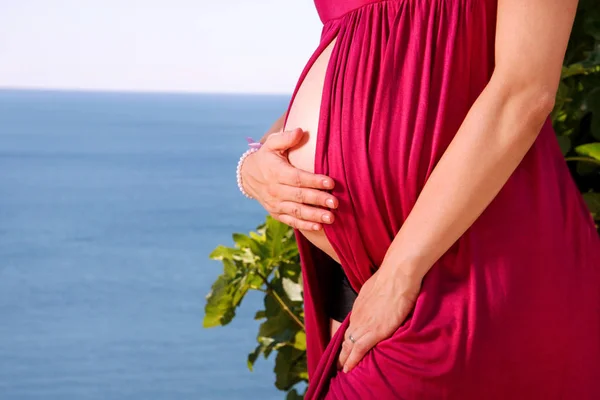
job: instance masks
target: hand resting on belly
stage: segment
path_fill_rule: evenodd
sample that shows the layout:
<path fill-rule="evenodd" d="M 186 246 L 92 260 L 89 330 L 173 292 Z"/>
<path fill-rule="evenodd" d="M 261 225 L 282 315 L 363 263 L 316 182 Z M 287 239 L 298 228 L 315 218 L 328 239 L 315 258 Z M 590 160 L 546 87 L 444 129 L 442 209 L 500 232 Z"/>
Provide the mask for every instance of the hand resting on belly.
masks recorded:
<path fill-rule="evenodd" d="M 284 130 L 283 124 L 288 112 L 278 119 L 260 141 L 264 144 L 262 148 L 248 156 L 243 163 L 240 170 L 242 183 L 245 191 L 260 203 L 272 217 L 303 232 L 322 233 L 322 224 L 332 224 L 335 218 L 330 209 L 338 208 L 338 200 L 328 191 L 334 187 L 335 183 L 330 177 L 320 174 L 313 174 L 314 155 L 316 132 L 315 116 L 306 119 L 312 113 L 318 113 L 325 70 L 323 65 L 321 74 L 317 73 L 317 67 L 313 69 L 299 91 L 293 105 L 290 109 L 289 117 L 286 125 L 295 129 Z M 303 127 L 304 123 L 313 127 L 310 134 L 297 127 Z M 311 87 L 310 82 L 316 82 L 320 89 L 315 92 Z M 312 98 L 305 93 L 318 93 L 318 98 Z"/>

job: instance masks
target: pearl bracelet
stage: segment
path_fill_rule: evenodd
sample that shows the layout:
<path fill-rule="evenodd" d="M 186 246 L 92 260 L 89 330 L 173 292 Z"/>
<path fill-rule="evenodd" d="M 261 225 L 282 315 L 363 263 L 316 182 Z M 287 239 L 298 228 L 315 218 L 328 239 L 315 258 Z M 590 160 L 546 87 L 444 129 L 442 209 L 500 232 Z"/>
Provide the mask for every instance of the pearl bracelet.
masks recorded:
<path fill-rule="evenodd" d="M 246 192 L 243 187 L 241 173 L 241 168 L 246 158 L 251 154 L 259 150 L 263 143 L 258 142 L 254 142 L 252 138 L 247 138 L 250 148 L 242 154 L 238 162 L 236 170 L 236 174 L 237 184 L 239 189 L 244 196 L 250 199 L 254 198 Z"/>

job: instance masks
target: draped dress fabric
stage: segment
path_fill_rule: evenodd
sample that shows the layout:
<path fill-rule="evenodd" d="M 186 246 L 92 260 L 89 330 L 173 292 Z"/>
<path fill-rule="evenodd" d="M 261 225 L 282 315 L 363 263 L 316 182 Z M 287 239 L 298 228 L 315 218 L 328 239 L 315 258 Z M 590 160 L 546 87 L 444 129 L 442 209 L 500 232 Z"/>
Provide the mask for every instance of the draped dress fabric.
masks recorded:
<path fill-rule="evenodd" d="M 548 119 L 534 144 L 498 195 L 460 239 L 435 263 L 425 277 L 414 311 L 392 336 L 376 345 L 350 373 L 342 373 L 335 364 L 351 316 L 347 317 L 331 339 L 326 311 L 334 262 L 296 230 L 303 274 L 309 379 L 307 399 L 600 399 L 600 242 L 590 214 L 569 173 Z M 489 81 L 494 67 L 494 47 L 497 0 L 315 0 L 317 10 L 324 24 L 320 43 L 303 70 L 289 105 L 314 61 L 333 39 L 337 38 L 327 67 L 321 105 L 314 172 L 330 175 L 337 183 L 332 193 L 340 200 L 335 222 L 323 228 L 356 292 L 379 267 L 387 250 L 411 210 L 430 173 L 456 133 L 474 101 Z"/>

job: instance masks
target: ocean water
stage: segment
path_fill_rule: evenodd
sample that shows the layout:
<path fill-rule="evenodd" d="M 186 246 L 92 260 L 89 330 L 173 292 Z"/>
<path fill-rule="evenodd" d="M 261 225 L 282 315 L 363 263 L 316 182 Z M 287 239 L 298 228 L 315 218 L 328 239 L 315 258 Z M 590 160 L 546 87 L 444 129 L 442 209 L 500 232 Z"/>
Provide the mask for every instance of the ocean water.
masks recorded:
<path fill-rule="evenodd" d="M 223 267 L 207 257 L 217 244 L 231 244 L 231 233 L 252 231 L 267 215 L 257 203 L 241 196 L 235 182 L 235 168 L 239 155 L 247 148 L 245 136 L 259 137 L 284 110 L 289 96 L 142 94 L 0 90 L 0 400 L 134 399 L 280 399 L 285 396 L 274 388 L 273 361 L 258 359 L 254 373 L 247 369 L 246 356 L 254 348 L 258 323 L 252 319 L 262 300 L 258 293 L 247 297 L 232 325 L 204 330 L 202 323 L 206 293 Z"/>

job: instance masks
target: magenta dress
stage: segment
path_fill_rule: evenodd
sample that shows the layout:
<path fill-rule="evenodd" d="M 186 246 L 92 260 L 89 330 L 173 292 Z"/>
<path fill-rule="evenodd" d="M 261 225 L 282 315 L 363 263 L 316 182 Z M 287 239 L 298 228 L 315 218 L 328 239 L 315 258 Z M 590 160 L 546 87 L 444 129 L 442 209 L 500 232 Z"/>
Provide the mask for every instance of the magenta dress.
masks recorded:
<path fill-rule="evenodd" d="M 406 399 L 413 400 L 600 399 L 600 241 L 589 212 L 568 171 L 549 119 L 525 158 L 492 203 L 458 241 L 434 265 L 425 278 L 414 311 L 392 337 L 379 343 L 349 374 L 338 371 L 335 365 L 349 317 L 330 341 L 326 311 L 333 261 L 296 231 L 303 271 L 309 379 L 307 399 Z M 316 0 L 316 7 L 324 24 L 320 44 L 304 69 L 293 96 L 318 55 L 337 37 L 327 70 L 320 113 L 315 172 L 329 175 L 337 182 L 333 194 L 340 200 L 335 223 L 324 228 L 355 291 L 375 272 L 426 182 L 474 102 L 490 78 L 493 70 L 497 0 Z"/>

